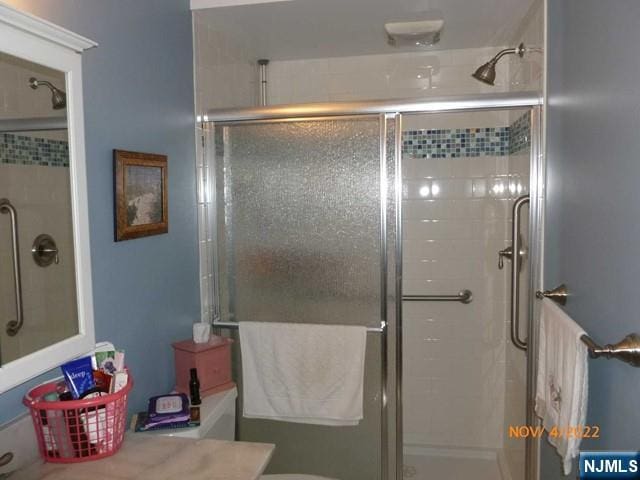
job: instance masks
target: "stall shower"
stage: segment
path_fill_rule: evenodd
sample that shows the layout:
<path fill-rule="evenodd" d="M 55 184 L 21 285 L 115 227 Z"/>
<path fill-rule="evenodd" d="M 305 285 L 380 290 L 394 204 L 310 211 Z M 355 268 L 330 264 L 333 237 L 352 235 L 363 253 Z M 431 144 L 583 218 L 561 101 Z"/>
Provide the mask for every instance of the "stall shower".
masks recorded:
<path fill-rule="evenodd" d="M 527 267 L 536 253 L 529 234 L 529 204 L 520 210 L 518 258 L 512 262 L 507 253 L 512 241 L 513 204 L 537 189 L 537 176 L 529 173 L 536 161 L 537 97 L 528 94 L 499 95 L 471 98 L 444 99 L 439 102 L 383 102 L 263 107 L 208 112 L 209 120 L 201 125 L 204 143 L 199 169 L 204 192 L 211 191 L 211 203 L 202 203 L 201 222 L 215 240 L 209 255 L 217 267 L 212 283 L 214 326 L 236 329 L 238 322 L 251 321 L 362 325 L 368 328 L 365 380 L 365 416 L 359 426 L 337 428 L 238 418 L 238 439 L 277 443 L 269 473 L 304 473 L 345 480 L 399 479 L 403 478 L 452 480 L 469 476 L 483 480 L 525 480 L 527 442 L 510 440 L 505 433 L 511 424 L 524 424 L 527 418 L 527 353 L 510 342 L 511 266 L 516 263 L 520 311 L 518 338 L 528 337 L 529 281 L 536 272 Z"/>

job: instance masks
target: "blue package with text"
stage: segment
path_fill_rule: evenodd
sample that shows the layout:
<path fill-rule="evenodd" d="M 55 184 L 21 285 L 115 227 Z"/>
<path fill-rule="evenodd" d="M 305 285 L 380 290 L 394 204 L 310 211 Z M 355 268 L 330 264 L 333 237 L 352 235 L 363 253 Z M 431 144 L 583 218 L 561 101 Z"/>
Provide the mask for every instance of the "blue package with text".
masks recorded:
<path fill-rule="evenodd" d="M 62 365 L 61 368 L 65 377 L 65 381 L 74 399 L 80 399 L 84 393 L 95 387 L 95 383 L 92 368 L 91 357 L 82 357 Z"/>
<path fill-rule="evenodd" d="M 580 479 L 640 479 L 640 452 L 634 451 L 586 451 L 580 452 L 579 463 Z"/>

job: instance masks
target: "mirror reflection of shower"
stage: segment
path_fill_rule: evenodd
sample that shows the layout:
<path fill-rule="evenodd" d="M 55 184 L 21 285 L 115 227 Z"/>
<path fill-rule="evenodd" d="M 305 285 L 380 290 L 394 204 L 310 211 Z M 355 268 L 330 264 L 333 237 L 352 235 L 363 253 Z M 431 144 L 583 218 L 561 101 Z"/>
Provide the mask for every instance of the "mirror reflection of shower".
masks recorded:
<path fill-rule="evenodd" d="M 51 90 L 52 94 L 52 108 L 56 110 L 63 109 L 66 107 L 66 93 L 59 89 L 49 82 L 44 80 L 39 80 L 32 76 L 29 80 L 29 85 L 32 89 L 36 90 L 42 85 L 46 86 Z"/>

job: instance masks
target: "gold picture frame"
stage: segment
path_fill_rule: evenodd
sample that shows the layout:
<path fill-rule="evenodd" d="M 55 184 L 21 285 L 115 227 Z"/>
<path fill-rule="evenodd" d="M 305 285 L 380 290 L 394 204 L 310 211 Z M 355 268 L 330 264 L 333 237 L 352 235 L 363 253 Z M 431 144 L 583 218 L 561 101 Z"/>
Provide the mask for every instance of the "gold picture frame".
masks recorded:
<path fill-rule="evenodd" d="M 161 234 L 168 232 L 167 156 L 113 149 L 114 171 L 115 241 L 120 241 Z"/>

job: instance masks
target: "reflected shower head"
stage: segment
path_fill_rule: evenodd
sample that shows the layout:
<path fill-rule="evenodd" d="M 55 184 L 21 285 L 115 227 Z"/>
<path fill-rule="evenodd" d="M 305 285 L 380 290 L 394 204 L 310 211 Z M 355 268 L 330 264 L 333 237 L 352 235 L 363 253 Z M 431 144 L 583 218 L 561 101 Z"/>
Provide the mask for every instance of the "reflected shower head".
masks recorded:
<path fill-rule="evenodd" d="M 66 93 L 53 85 L 50 82 L 36 79 L 34 76 L 29 79 L 29 86 L 34 90 L 43 85 L 47 87 L 51 90 L 52 94 L 52 108 L 57 110 L 62 109 L 66 107 Z"/>
<path fill-rule="evenodd" d="M 523 58 L 525 47 L 522 42 L 518 47 L 505 49 L 500 52 L 488 62 L 480 66 L 472 75 L 472 77 L 486 84 L 493 86 L 496 78 L 496 64 L 502 56 L 509 54 L 516 54 Z"/>

